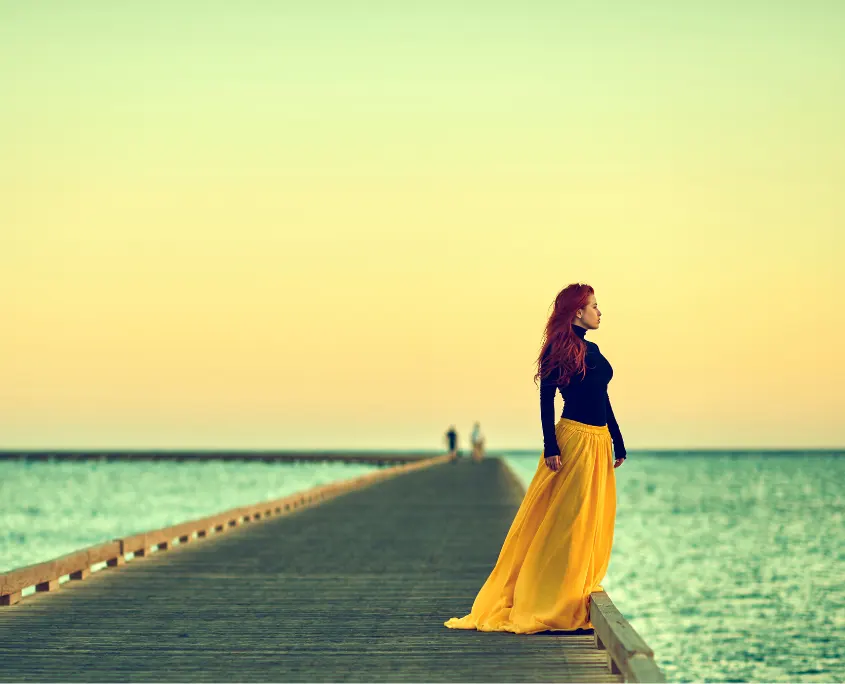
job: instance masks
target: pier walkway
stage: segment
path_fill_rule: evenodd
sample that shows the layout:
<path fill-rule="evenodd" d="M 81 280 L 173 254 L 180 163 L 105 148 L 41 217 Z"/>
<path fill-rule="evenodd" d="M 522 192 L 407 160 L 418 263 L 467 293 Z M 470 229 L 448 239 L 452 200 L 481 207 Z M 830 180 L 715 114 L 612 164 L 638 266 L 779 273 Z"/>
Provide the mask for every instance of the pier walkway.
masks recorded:
<path fill-rule="evenodd" d="M 59 591 L 40 592 L 0 609 L 0 681 L 524 681 L 623 681 L 623 675 L 610 669 L 608 652 L 635 659 L 644 657 L 628 645 L 639 638 L 609 603 L 599 616 L 593 608 L 593 623 L 618 635 L 601 651 L 592 633 L 527 635 L 450 630 L 441 625 L 446 618 L 465 614 L 493 564 L 524 491 L 505 464 L 496 458 L 478 462 L 441 463 L 389 478 L 291 514 L 261 520 L 220 535 L 136 558 L 122 567 L 95 572 L 84 581 L 64 583 Z"/>

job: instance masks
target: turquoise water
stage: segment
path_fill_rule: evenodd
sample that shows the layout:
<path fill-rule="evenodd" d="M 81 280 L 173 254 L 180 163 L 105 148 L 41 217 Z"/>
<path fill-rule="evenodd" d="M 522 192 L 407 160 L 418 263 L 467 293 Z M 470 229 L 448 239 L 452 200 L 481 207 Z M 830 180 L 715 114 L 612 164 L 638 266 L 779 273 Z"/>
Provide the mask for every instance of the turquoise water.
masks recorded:
<path fill-rule="evenodd" d="M 845 682 L 845 484 L 845 455 L 762 455 L 758 454 L 654 455 L 636 453 L 617 469 L 617 517 L 611 562 L 603 586 L 622 613 L 653 649 L 658 663 L 671 681 L 768 681 Z M 539 456 L 504 456 L 526 486 L 536 470 Z"/>
<path fill-rule="evenodd" d="M 334 462 L 302 463 L 258 463 L 211 461 L 200 463 L 156 461 L 116 461 L 42 462 L 22 461 L 0 461 L 0 572 L 43 561 L 115 538 L 171 525 L 238 507 L 285 496 L 298 491 L 371 472 L 377 466 Z"/>
<path fill-rule="evenodd" d="M 622 612 L 655 651 L 658 662 L 671 681 L 845 681 L 845 525 L 845 457 L 833 455 L 654 455 L 635 453 L 616 471 L 618 506 L 613 552 L 604 587 Z M 370 472 L 374 466 L 337 463 L 151 462 L 58 462 L 0 461 L 0 572 L 55 557 L 106 540 L 282 496 L 313 486 Z M 538 460 L 536 456 L 505 455 L 505 459 L 526 484 L 534 473 Z"/>

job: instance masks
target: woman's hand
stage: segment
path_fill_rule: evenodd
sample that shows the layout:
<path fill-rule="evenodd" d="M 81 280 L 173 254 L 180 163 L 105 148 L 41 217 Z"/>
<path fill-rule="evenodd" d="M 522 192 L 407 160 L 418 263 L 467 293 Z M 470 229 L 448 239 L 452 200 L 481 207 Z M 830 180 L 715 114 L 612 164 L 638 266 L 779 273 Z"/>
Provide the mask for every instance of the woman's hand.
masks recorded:
<path fill-rule="evenodd" d="M 545 457 L 545 463 L 548 468 L 555 472 L 557 472 L 562 467 L 560 454 L 555 456 Z"/>
<path fill-rule="evenodd" d="M 614 468 L 617 468 L 624 463 L 625 459 L 624 457 L 620 458 L 616 458 L 614 464 Z"/>

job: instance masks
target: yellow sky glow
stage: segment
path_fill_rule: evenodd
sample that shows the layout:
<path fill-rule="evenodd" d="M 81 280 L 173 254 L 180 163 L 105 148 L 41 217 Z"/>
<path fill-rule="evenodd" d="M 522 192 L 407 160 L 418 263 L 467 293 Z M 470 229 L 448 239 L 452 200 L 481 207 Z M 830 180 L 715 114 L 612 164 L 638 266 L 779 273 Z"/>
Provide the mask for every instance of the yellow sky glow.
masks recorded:
<path fill-rule="evenodd" d="M 799 17 L 784 8 L 730 9 L 700 2 L 642 17 L 623 2 L 608 22 L 596 11 L 548 3 L 501 5 L 483 15 L 438 3 L 407 16 L 326 3 L 309 15 L 249 2 L 236 12 L 224 4 L 182 3 L 166 17 L 132 4 L 90 3 L 84 12 L 45 6 L 1 7 L 0 87 L 8 96 L 0 118 L 0 299 L 0 447 L 437 448 L 448 423 L 465 433 L 480 419 L 491 448 L 542 448 L 532 362 L 556 291 L 575 280 L 593 284 L 603 313 L 602 330 L 588 333 L 615 367 L 609 393 L 629 449 L 680 447 L 836 447 L 845 443 L 845 332 L 842 224 L 845 217 L 845 92 L 838 84 L 845 53 L 845 9 L 811 2 Z"/>

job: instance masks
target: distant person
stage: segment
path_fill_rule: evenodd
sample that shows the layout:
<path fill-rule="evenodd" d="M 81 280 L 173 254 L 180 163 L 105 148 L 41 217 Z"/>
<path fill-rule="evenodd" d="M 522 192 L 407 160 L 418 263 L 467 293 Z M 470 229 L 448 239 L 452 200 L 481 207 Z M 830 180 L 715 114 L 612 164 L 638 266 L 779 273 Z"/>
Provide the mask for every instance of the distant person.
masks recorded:
<path fill-rule="evenodd" d="M 484 451 L 484 438 L 481 432 L 479 422 L 475 421 L 471 435 L 472 456 L 473 462 L 478 462 L 483 459 Z"/>
<path fill-rule="evenodd" d="M 590 593 L 599 591 L 610 560 L 616 513 L 615 469 L 625 462 L 626 449 L 606 391 L 614 370 L 594 342 L 585 340 L 586 332 L 599 329 L 601 315 L 592 286 L 575 282 L 558 293 L 545 328 L 534 381 L 540 380 L 540 409 L 544 448 L 534 475 L 503 544 L 496 564 L 474 601 L 469 615 L 444 622 L 450 628 L 527 634 L 551 630 L 568 631 L 593 628 L 589 616 Z M 564 399 L 564 411 L 558 422 L 554 422 L 554 397 L 559 388 Z"/>
<path fill-rule="evenodd" d="M 451 425 L 445 434 L 449 455 L 453 462 L 456 461 L 459 455 L 458 450 L 458 435 L 454 425 Z"/>

